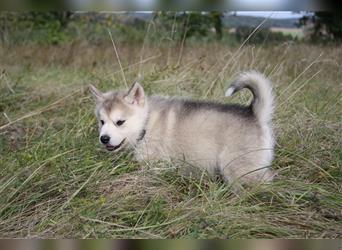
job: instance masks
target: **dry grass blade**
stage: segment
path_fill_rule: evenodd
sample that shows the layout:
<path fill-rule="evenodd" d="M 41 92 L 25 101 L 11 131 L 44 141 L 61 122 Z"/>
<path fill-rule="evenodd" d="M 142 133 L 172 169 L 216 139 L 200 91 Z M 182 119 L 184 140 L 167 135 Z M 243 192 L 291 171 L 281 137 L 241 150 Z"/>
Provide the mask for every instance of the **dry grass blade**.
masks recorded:
<path fill-rule="evenodd" d="M 95 166 L 98 165 L 94 170 L 92 173 L 86 180 L 71 196 L 63 205 L 61 208 L 62 209 L 66 208 L 69 204 L 79 193 L 89 182 L 97 172 L 98 170 L 103 164 L 101 162 L 97 164 L 94 164 Z"/>
<path fill-rule="evenodd" d="M 110 30 L 108 28 L 108 32 L 113 46 L 116 56 L 118 62 L 121 70 L 122 76 L 123 79 L 125 84 L 126 88 L 128 88 L 128 86 L 125 75 L 121 62 L 120 58 L 118 54 L 116 46 L 114 41 Z"/>
<path fill-rule="evenodd" d="M 181 62 L 183 57 L 183 53 L 185 42 L 186 37 L 189 27 L 188 29 L 189 22 L 191 15 L 190 13 L 187 18 L 184 32 L 181 44 L 178 58 L 176 66 L 179 66 Z"/>
<path fill-rule="evenodd" d="M 4 81 L 7 87 L 13 95 L 14 93 L 15 95 L 15 92 L 11 86 L 10 85 L 8 81 L 8 79 L 5 73 L 6 72 L 2 72 L 0 76 L 0 80 L 3 79 L 4 79 Z"/>
<path fill-rule="evenodd" d="M 296 77 L 279 95 L 280 96 L 281 96 L 288 91 L 299 78 L 303 75 L 315 64 L 319 62 L 319 60 L 318 60 L 322 55 L 322 53 L 312 62 L 298 75 Z"/>
<path fill-rule="evenodd" d="M 153 16 L 152 16 L 149 21 L 148 24 L 147 29 L 145 33 L 142 47 L 140 53 L 140 57 L 138 73 L 138 77 L 141 77 L 142 75 L 142 66 L 145 61 L 146 63 L 146 59 L 143 60 L 144 52 L 147 41 L 148 35 L 150 31 L 150 29 L 153 23 Z"/>
<path fill-rule="evenodd" d="M 60 104 L 64 101 L 77 94 L 84 90 L 83 89 L 82 87 L 81 89 L 77 90 L 66 96 L 48 105 L 47 106 L 34 111 L 32 111 L 27 114 L 12 121 L 7 123 L 7 124 L 0 126 L 0 130 L 2 130 L 16 123 L 25 119 L 30 118 L 32 117 L 48 111 L 55 108 L 56 106 Z"/>
<path fill-rule="evenodd" d="M 281 107 L 285 104 L 289 102 L 297 93 L 301 90 L 313 79 L 322 71 L 320 70 L 318 71 L 312 75 L 309 79 L 305 80 L 305 81 L 301 86 L 297 87 L 297 89 L 287 97 L 287 99 L 280 104 L 279 105 L 278 107 L 280 108 Z"/>
<path fill-rule="evenodd" d="M 210 94 L 216 83 L 221 77 L 222 79 L 223 72 L 225 72 L 227 68 L 233 59 L 238 55 L 241 50 L 250 39 L 260 28 L 273 14 L 274 13 L 272 13 L 259 24 L 249 35 L 242 43 L 237 50 L 233 53 L 228 61 L 219 73 L 211 83 L 206 93 L 205 92 L 205 97 L 208 97 L 209 93 Z M 222 57 L 225 58 L 225 56 Z"/>
<path fill-rule="evenodd" d="M 94 222 L 106 224 L 111 226 L 120 227 L 119 229 L 114 229 L 110 231 L 114 232 L 118 232 L 135 231 L 139 231 L 149 229 L 157 228 L 166 226 L 170 225 L 179 221 L 181 221 L 189 217 L 191 215 L 187 214 L 176 219 L 161 223 L 162 224 L 146 226 L 138 227 L 128 227 L 109 222 L 103 221 L 96 219 L 89 218 L 83 217 L 83 219 L 92 221 Z"/>

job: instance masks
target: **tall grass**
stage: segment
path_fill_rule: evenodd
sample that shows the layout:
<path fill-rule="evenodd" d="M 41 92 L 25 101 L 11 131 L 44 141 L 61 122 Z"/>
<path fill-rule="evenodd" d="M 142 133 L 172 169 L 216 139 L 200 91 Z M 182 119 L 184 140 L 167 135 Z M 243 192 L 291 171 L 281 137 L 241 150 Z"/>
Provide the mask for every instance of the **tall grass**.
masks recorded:
<path fill-rule="evenodd" d="M 282 44 L 265 48 L 261 46 L 246 46 L 240 49 L 217 43 L 182 48 L 165 46 L 155 47 L 145 44 L 143 50 L 138 46 L 127 46 L 122 43 L 116 45 L 122 64 L 121 70 L 110 43 L 97 46 L 75 41 L 68 44 L 53 46 L 21 45 L 13 46 L 3 44 L 0 48 L 0 67 L 2 72 L 0 79 L 0 237 L 49 238 L 281 238 L 341 238 L 342 176 L 341 118 L 342 114 L 341 94 L 342 86 L 342 47 L 325 47 L 295 44 Z M 136 79 L 140 73 L 143 78 L 142 83 L 148 94 L 178 95 L 224 102 L 248 103 L 250 94 L 246 91 L 231 99 L 223 97 L 224 90 L 234 75 L 248 69 L 256 69 L 266 74 L 273 81 L 277 104 L 274 120 L 277 138 L 275 159 L 271 167 L 279 174 L 273 184 L 245 187 L 238 191 L 229 184 L 212 179 L 204 173 L 199 176 L 186 176 L 182 174 L 182 167 L 164 161 L 156 164 L 134 162 L 130 154 L 125 153 L 115 154 L 108 153 L 99 147 L 96 121 L 93 112 L 94 105 L 87 90 L 87 84 L 92 83 L 104 90 L 126 87 L 122 77 L 123 72 L 128 83 Z"/>

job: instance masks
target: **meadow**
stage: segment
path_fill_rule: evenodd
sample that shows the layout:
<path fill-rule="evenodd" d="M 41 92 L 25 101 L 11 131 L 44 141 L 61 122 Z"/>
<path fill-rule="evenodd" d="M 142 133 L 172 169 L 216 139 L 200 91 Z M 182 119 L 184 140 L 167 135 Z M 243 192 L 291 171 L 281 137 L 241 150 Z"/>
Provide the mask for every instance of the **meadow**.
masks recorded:
<path fill-rule="evenodd" d="M 184 47 L 171 45 L 166 42 L 158 46 L 146 44 L 131 45 L 120 42 L 116 43 L 117 56 L 109 37 L 107 43 L 92 44 L 79 40 L 57 45 L 17 44 L 1 44 L 0 49 L 0 234 L 1 238 L 259 238 L 342 238 L 342 232 L 342 101 L 342 46 L 326 46 L 297 43 L 281 43 L 268 46 L 259 45 L 229 46 L 223 43 L 201 43 Z M 277 140 L 274 160 L 271 168 L 279 173 L 274 182 L 264 185 L 245 186 L 237 190 L 231 184 L 210 178 L 206 173 L 196 176 L 186 176 L 182 174 L 182 167 L 168 162 L 161 162 L 154 164 L 133 162 L 130 153 L 112 154 L 99 146 L 97 124 L 93 113 L 94 103 L 88 90 L 89 82 L 103 90 L 127 87 L 138 78 L 148 94 L 178 95 L 227 103 L 231 102 L 248 104 L 251 98 L 249 91 L 243 91 L 233 98 L 224 98 L 224 91 L 237 73 L 250 69 L 260 70 L 272 80 L 276 99 L 274 123 Z"/>

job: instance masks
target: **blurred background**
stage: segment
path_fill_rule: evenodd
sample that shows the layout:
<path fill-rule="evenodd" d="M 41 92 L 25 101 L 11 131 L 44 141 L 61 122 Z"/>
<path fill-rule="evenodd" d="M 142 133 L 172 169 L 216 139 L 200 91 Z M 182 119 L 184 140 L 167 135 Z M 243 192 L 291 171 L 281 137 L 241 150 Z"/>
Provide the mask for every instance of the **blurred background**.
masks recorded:
<path fill-rule="evenodd" d="M 342 38 L 342 14 L 337 12 L 295 12 L 283 11 L 279 12 L 241 11 L 232 11 L 192 12 L 188 11 L 178 12 L 159 11 L 151 12 L 89 12 L 53 11 L 49 12 L 28 11 L 24 12 L 0 12 L 0 40 L 2 44 L 51 44 L 55 45 L 69 43 L 76 40 L 89 42 L 95 46 L 109 42 L 108 29 L 111 31 L 117 42 L 128 44 L 142 44 L 146 36 L 147 27 L 153 30 L 148 36 L 148 43 L 158 46 L 165 44 L 165 40 L 172 40 L 175 45 L 183 43 L 191 45 L 197 42 L 220 42 L 231 46 L 238 45 L 245 41 L 257 26 L 259 31 L 248 40 L 248 44 L 267 44 L 285 42 L 318 43 L 327 43 L 340 42 Z"/>

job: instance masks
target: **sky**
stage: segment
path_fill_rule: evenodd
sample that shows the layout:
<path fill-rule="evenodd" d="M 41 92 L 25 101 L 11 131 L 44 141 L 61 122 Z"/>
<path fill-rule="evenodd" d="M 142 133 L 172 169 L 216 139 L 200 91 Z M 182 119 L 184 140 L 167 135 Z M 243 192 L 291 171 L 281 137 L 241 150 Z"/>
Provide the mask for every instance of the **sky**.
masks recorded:
<path fill-rule="evenodd" d="M 290 11 L 236 11 L 237 15 L 255 16 L 260 17 L 268 17 L 277 19 L 292 18 L 299 18 L 303 16 L 303 13 L 301 13 Z M 151 13 L 151 11 L 138 11 L 136 12 L 147 13 Z"/>
<path fill-rule="evenodd" d="M 303 16 L 304 15 L 300 13 L 296 13 L 289 11 L 237 11 L 237 15 L 245 15 L 252 16 L 265 17 L 269 17 L 271 14 L 271 18 L 277 18 L 275 19 L 286 18 L 299 18 Z"/>

